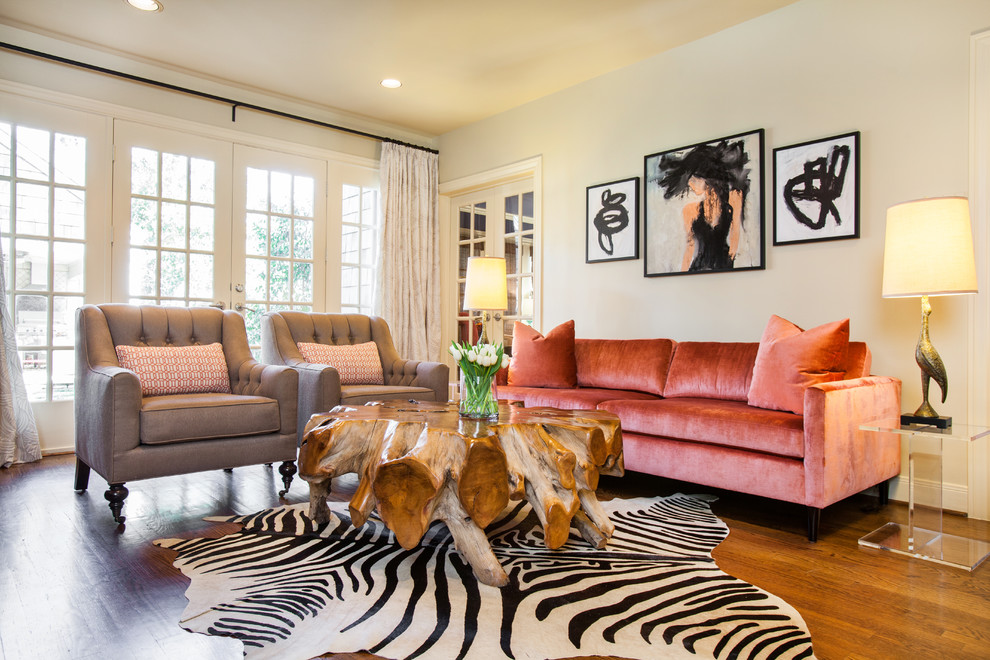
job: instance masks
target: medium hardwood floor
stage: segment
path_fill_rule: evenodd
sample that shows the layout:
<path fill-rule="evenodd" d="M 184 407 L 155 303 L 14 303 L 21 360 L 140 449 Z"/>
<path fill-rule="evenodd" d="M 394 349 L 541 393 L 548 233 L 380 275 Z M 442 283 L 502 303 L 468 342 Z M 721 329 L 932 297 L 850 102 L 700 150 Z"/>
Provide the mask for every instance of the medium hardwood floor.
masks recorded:
<path fill-rule="evenodd" d="M 188 581 L 170 565 L 175 553 L 151 545 L 154 539 L 166 537 L 219 536 L 237 529 L 234 525 L 203 522 L 204 516 L 252 512 L 278 503 L 280 481 L 274 468 L 259 466 L 134 482 L 125 505 L 126 526 L 115 526 L 103 494 L 106 484 L 94 473 L 88 491 L 79 495 L 72 490 L 74 456 L 52 456 L 37 463 L 0 470 L 0 656 L 5 660 L 44 658 L 241 659 L 240 642 L 189 633 L 178 626 Z M 713 553 L 720 569 L 780 596 L 799 611 L 809 626 L 818 659 L 990 658 L 990 564 L 973 573 L 858 547 L 856 539 L 887 521 L 906 519 L 906 507 L 896 503 L 872 512 L 873 499 L 863 494 L 825 510 L 818 544 L 805 540 L 803 507 L 631 473 L 622 478 L 602 478 L 601 498 L 707 492 L 721 497 L 712 508 L 730 527 L 730 535 Z M 990 540 L 990 524 L 961 518 L 947 521 L 947 531 L 961 531 Z M 307 500 L 307 485 L 296 478 L 286 499 L 290 504 Z M 344 500 L 355 484 L 346 477 L 335 484 L 335 493 Z"/>

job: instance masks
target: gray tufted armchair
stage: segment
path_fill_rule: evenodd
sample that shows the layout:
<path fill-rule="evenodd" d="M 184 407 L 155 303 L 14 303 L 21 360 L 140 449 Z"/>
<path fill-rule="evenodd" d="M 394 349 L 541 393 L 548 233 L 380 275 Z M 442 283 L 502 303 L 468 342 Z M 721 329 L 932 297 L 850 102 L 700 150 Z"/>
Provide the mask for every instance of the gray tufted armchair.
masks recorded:
<path fill-rule="evenodd" d="M 297 370 L 300 376 L 297 430 L 300 443 L 307 423 L 313 414 L 326 412 L 340 404 L 361 404 L 371 401 L 406 399 L 429 401 L 447 401 L 449 389 L 449 368 L 442 363 L 401 359 L 395 347 L 387 323 L 380 317 L 357 314 L 341 314 L 282 311 L 266 313 L 262 319 L 262 361 L 270 364 L 287 365 Z M 341 385 L 339 372 L 331 366 L 307 362 L 298 349 L 297 343 L 358 344 L 370 341 L 376 342 L 384 374 L 384 385 L 360 384 Z"/>
<path fill-rule="evenodd" d="M 106 304 L 82 306 L 76 313 L 75 376 L 75 415 L 76 491 L 86 490 L 91 468 L 107 480 L 110 486 L 105 495 L 116 521 L 121 524 L 127 481 L 281 461 L 280 471 L 286 493 L 295 472 L 298 380 L 296 372 L 286 367 L 259 364 L 251 355 L 242 316 L 213 308 L 187 308 Z M 230 393 L 202 393 L 144 396 L 136 372 L 121 368 L 114 346 L 180 346 L 203 345 L 221 342 L 230 380 Z"/>

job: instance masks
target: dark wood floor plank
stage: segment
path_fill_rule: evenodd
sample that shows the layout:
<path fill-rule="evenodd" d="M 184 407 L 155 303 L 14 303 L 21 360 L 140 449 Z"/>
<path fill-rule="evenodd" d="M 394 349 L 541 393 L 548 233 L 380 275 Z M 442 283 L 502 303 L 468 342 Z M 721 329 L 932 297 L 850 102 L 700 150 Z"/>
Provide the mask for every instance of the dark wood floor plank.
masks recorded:
<path fill-rule="evenodd" d="M 203 517 L 248 513 L 279 504 L 277 467 L 258 466 L 130 483 L 125 528 L 115 526 L 103 494 L 106 484 L 94 473 L 87 493 L 72 492 L 73 456 L 54 456 L 37 463 L 0 470 L 0 655 L 5 660 L 28 658 L 120 658 L 233 660 L 243 658 L 238 641 L 188 633 L 178 626 L 188 582 L 171 564 L 176 553 L 151 545 L 156 538 L 224 535 L 239 529 L 236 525 L 203 522 Z M 729 525 L 730 535 L 712 554 L 725 572 L 768 590 L 796 608 L 809 625 L 817 656 L 825 660 L 874 660 L 882 658 L 990 658 L 990 565 L 973 573 L 859 547 L 856 540 L 891 519 L 906 521 L 906 507 L 895 503 L 877 512 L 874 498 L 858 496 L 825 510 L 818 544 L 804 538 L 804 507 L 635 474 L 620 478 L 602 478 L 600 498 L 700 493 L 718 494 L 712 510 Z M 990 538 L 990 523 L 948 516 L 945 529 Z M 335 480 L 333 497 L 346 501 L 356 484 L 351 476 Z M 305 483 L 296 478 L 287 501 L 305 502 L 308 492 Z M 334 660 L 373 657 L 363 654 L 338 654 Z"/>

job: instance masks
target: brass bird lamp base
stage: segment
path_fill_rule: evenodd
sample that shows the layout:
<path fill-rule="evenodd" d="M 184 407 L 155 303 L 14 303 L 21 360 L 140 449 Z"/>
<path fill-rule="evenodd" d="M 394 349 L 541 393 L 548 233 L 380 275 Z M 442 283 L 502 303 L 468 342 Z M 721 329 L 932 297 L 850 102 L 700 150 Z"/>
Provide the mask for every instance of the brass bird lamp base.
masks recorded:
<path fill-rule="evenodd" d="M 916 360 L 921 370 L 923 403 L 912 415 L 901 415 L 901 424 L 921 424 L 933 426 L 940 428 L 949 428 L 952 424 L 952 418 L 938 415 L 929 402 L 929 388 L 931 380 L 935 380 L 942 392 L 942 404 L 946 400 L 948 384 L 946 371 L 943 361 L 929 339 L 929 317 L 932 309 L 926 294 L 921 297 L 922 305 L 922 326 L 915 354 Z"/>

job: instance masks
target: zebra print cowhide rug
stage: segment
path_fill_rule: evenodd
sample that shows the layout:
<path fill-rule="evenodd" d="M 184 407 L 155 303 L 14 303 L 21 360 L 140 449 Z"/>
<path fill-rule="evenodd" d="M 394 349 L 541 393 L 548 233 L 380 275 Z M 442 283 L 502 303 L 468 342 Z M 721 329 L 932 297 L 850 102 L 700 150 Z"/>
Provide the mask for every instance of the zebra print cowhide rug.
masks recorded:
<path fill-rule="evenodd" d="M 625 658 L 762 658 L 780 660 L 814 657 L 809 633 L 799 613 L 778 597 L 720 571 L 710 554 L 729 532 L 700 497 L 679 495 L 663 498 L 615 499 L 603 503 L 617 530 L 604 550 L 591 548 L 572 528 L 570 541 L 556 552 L 544 548 L 541 528 L 527 503 L 514 503 L 486 530 L 495 553 L 511 580 L 502 590 L 479 583 L 455 550 L 445 525 L 435 522 L 417 548 L 404 551 L 381 521 L 373 518 L 359 529 L 352 528 L 345 503 L 332 503 L 331 523 L 318 527 L 305 515 L 308 504 L 291 505 L 249 515 L 207 519 L 242 524 L 243 530 L 217 539 L 160 539 L 155 544 L 179 552 L 174 563 L 191 581 L 180 625 L 190 631 L 241 639 L 247 658 L 307 659 L 324 653 L 369 652 L 386 658 L 467 659 L 545 659 L 597 655 Z"/>

